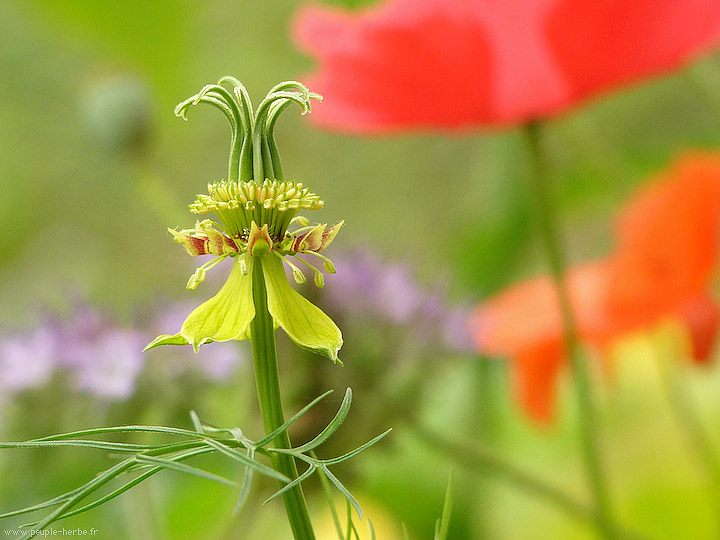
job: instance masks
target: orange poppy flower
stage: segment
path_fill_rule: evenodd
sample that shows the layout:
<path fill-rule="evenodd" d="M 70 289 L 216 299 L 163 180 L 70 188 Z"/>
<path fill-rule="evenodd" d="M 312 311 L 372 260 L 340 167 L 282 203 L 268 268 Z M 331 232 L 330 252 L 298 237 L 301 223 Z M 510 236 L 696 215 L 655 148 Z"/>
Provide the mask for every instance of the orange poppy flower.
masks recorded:
<path fill-rule="evenodd" d="M 568 271 L 567 284 L 573 312 L 581 341 L 600 351 L 620 336 L 657 323 L 664 318 L 673 317 L 686 324 L 693 343 L 693 355 L 699 361 L 705 361 L 709 355 L 720 324 L 720 309 L 710 293 L 711 282 L 717 269 L 720 238 L 720 154 L 694 154 L 681 159 L 667 171 L 637 193 L 621 213 L 617 223 L 617 246 L 614 252 L 604 259 L 574 267 Z M 552 418 L 554 386 L 565 359 L 562 323 L 558 301 L 550 277 L 541 276 L 510 287 L 478 307 L 472 315 L 470 326 L 476 348 L 484 354 L 511 357 L 516 389 L 521 405 L 530 417 L 541 422 Z"/>
<path fill-rule="evenodd" d="M 688 299 L 705 294 L 717 266 L 720 232 L 720 167 L 717 154 L 694 154 L 679 161 L 668 171 L 634 197 L 616 222 L 617 245 L 612 279 L 614 283 L 607 299 L 608 317 L 620 331 L 643 325 L 661 313 L 679 311 Z"/>
<path fill-rule="evenodd" d="M 541 118 L 564 111 L 581 101 L 607 89 L 674 69 L 716 44 L 720 38 L 720 13 L 715 0 L 508 0 L 390 0 L 357 12 L 317 5 L 304 7 L 293 24 L 294 37 L 299 46 L 318 60 L 319 70 L 308 78 L 308 85 L 325 96 L 325 103 L 315 111 L 312 119 L 323 126 L 344 131 L 381 132 L 412 128 L 453 129 L 483 125 L 506 125 Z"/>

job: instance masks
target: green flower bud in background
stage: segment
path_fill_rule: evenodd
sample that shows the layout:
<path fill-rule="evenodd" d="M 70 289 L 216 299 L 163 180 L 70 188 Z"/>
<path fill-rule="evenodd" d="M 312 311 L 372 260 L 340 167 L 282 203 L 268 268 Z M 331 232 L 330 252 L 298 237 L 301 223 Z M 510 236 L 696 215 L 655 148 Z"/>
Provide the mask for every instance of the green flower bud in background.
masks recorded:
<path fill-rule="evenodd" d="M 81 112 L 85 127 L 93 141 L 98 141 L 107 151 L 122 153 L 142 150 L 147 144 L 151 134 L 152 122 L 152 96 L 147 84 L 140 78 L 129 75 L 117 75 L 98 81 L 86 92 L 81 101 Z"/>

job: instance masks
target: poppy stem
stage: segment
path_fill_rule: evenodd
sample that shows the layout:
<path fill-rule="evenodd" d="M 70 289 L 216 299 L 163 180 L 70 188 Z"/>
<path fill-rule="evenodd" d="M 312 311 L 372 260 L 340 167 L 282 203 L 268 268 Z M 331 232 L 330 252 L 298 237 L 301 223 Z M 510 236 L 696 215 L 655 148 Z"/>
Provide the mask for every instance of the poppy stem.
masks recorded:
<path fill-rule="evenodd" d="M 525 133 L 529 149 L 531 165 L 531 182 L 534 193 L 545 252 L 548 259 L 561 311 L 565 346 L 572 369 L 574 385 L 581 418 L 579 429 L 580 444 L 586 473 L 594 498 L 595 524 L 601 536 L 608 540 L 615 540 L 618 534 L 612 524 L 608 493 L 599 450 L 597 430 L 596 410 L 591 391 L 589 370 L 581 350 L 567 286 L 565 263 L 553 210 L 548 191 L 548 181 L 546 165 L 542 150 L 540 126 L 535 121 L 525 125 Z"/>
<path fill-rule="evenodd" d="M 273 319 L 268 310 L 266 285 L 262 268 L 262 256 L 258 258 L 252 269 L 253 287 L 253 297 L 256 314 L 250 326 L 250 330 L 257 390 L 265 433 L 270 434 L 285 423 L 281 399 L 274 327 Z M 300 484 L 283 493 L 282 497 L 293 534 L 295 540 L 315 540 L 315 534 L 310 520 L 302 486 Z M 296 479 L 298 475 L 295 459 L 291 455 L 273 453 L 272 458 L 274 468 L 292 480 Z M 277 448 L 288 449 L 292 446 L 287 431 L 283 431 L 272 443 Z"/>

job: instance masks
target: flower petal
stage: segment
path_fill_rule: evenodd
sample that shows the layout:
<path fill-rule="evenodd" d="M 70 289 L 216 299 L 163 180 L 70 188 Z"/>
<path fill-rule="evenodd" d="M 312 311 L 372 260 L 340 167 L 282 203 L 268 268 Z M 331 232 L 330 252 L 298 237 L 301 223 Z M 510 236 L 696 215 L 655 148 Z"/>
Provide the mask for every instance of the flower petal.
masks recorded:
<path fill-rule="evenodd" d="M 339 363 L 337 354 L 343 343 L 341 331 L 325 313 L 293 289 L 288 282 L 281 259 L 272 255 L 263 258 L 261 263 L 266 283 L 268 299 L 268 309 L 273 318 L 295 343 L 301 347 L 318 353 L 328 357 L 334 362 Z"/>
<path fill-rule="evenodd" d="M 154 348 L 165 345 L 187 345 L 188 341 L 182 336 L 179 333 L 174 335 L 164 334 L 166 335 L 161 335 L 156 338 L 142 350 L 144 352 Z"/>
<path fill-rule="evenodd" d="M 322 107 L 318 107 L 311 120 L 324 127 L 347 132 L 372 133 L 431 128 L 453 130 L 472 127 L 508 125 L 558 114 L 600 93 L 678 68 L 717 45 L 720 38 L 720 11 L 715 0 L 459 0 L 386 0 L 364 9 L 352 11 L 320 6 L 304 6 L 294 21 L 293 38 L 300 48 L 317 59 L 317 70 L 307 78 L 308 85 L 326 97 Z"/>
<path fill-rule="evenodd" d="M 322 235 L 322 240 L 320 248 L 316 251 L 322 252 L 334 239 L 337 234 L 344 223 L 344 219 L 323 232 Z"/>
<path fill-rule="evenodd" d="M 591 2 L 579 0 L 562 0 L 556 2 L 546 17 L 544 33 L 553 55 L 573 90 L 575 100 L 622 84 L 675 69 L 693 58 L 717 45 L 720 34 L 720 11 L 716 0 L 635 0 L 631 1 L 595 0 Z"/>
<path fill-rule="evenodd" d="M 317 6 L 308 6 L 301 11 L 294 24 L 294 38 L 303 49 L 317 56 L 320 70 L 305 82 L 324 96 L 323 106 L 313 111 L 313 121 L 326 127 L 359 132 L 375 132 L 407 128 L 442 127 L 452 128 L 492 120 L 492 107 L 494 56 L 486 26 L 475 15 L 474 2 L 447 2 L 411 0 L 393 0 L 357 13 Z"/>
<path fill-rule="evenodd" d="M 179 335 L 192 345 L 196 353 L 201 345 L 214 341 L 223 341 L 248 339 L 249 326 L 255 315 L 255 310 L 252 298 L 252 273 L 253 257 L 246 257 L 247 271 L 243 274 L 242 260 L 238 257 L 235 262 L 228 280 L 217 294 L 194 310 L 188 317 L 183 324 Z"/>

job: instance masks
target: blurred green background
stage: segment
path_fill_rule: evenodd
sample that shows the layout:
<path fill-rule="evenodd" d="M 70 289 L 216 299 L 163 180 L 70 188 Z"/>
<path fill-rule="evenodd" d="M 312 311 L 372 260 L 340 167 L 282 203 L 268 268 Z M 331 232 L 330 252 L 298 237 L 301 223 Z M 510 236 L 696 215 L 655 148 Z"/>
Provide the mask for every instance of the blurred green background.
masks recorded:
<path fill-rule="evenodd" d="M 313 64 L 293 49 L 288 37 L 288 24 L 301 1 L 188 2 L 167 0 L 111 2 L 6 0 L 0 4 L 0 323 L 4 335 L 31 329 L 50 313 L 62 320 L 79 298 L 123 324 L 135 324 L 163 302 L 207 299 L 217 281 L 190 293 L 183 286 L 195 266 L 170 240 L 165 227 L 189 227 L 195 219 L 184 208 L 207 183 L 225 177 L 229 139 L 225 120 L 209 107 L 193 109 L 186 124 L 171 114 L 176 104 L 226 73 L 243 81 L 256 101 L 276 82 L 302 76 Z M 454 467 L 457 479 L 451 539 L 591 539 L 587 524 L 491 475 L 467 471 L 420 441 L 405 422 L 407 414 L 450 435 L 479 441 L 583 501 L 587 499 L 575 441 L 571 392 L 563 385 L 563 411 L 555 427 L 539 430 L 520 416 L 508 395 L 505 364 L 451 351 L 415 350 L 412 328 L 384 326 L 350 318 L 346 328 L 346 368 L 330 367 L 321 357 L 306 357 L 285 344 L 281 367 L 290 412 L 330 387 L 337 391 L 325 410 L 296 437 L 311 434 L 329 420 L 347 385 L 355 389 L 355 408 L 333 449 L 340 453 L 390 427 L 397 428 L 389 438 L 338 472 L 365 503 L 382 539 L 395 539 L 400 523 L 406 523 L 413 539 L 431 538 L 434 521 L 440 514 L 449 469 Z M 442 291 L 451 303 L 470 306 L 515 280 L 545 270 L 526 187 L 527 161 L 522 136 L 517 130 L 362 138 L 319 132 L 291 109 L 278 124 L 277 138 L 288 177 L 303 182 L 326 200 L 322 221 L 347 220 L 333 250 L 370 249 L 381 261 L 408 266 L 423 291 Z M 681 72 L 602 98 L 548 125 L 547 134 L 568 259 L 578 262 L 608 252 L 611 216 L 628 194 L 682 150 L 720 147 L 720 59 L 716 53 Z M 617 380 L 601 387 L 603 446 L 620 521 L 658 539 L 716 538 L 716 502 L 708 495 L 710 480 L 675 422 L 647 341 L 630 366 L 620 367 Z M 0 430 L 4 440 L 20 440 L 53 432 L 114 423 L 163 423 L 188 427 L 190 408 L 217 425 L 240 426 L 249 433 L 260 434 L 250 367 L 246 361 L 223 383 L 200 381 L 188 375 L 171 379 L 172 357 L 148 362 L 133 398 L 109 403 L 73 391 L 61 378 L 6 399 Z M 230 518 L 235 492 L 203 481 L 167 473 L 99 510 L 55 526 L 98 528 L 102 539 L 290 538 L 279 505 L 259 506 L 272 489 L 270 482 L 255 485 L 258 496 L 239 518 Z M 84 482 L 108 463 L 105 456 L 85 450 L 0 451 L 0 512 L 44 500 Z M 702 370 L 676 368 L 713 439 L 720 433 L 720 372 L 713 366 Z M 319 521 L 324 521 L 322 496 L 314 484 L 308 490 Z M 240 473 L 219 461 L 207 460 L 207 467 L 233 476 Z"/>

